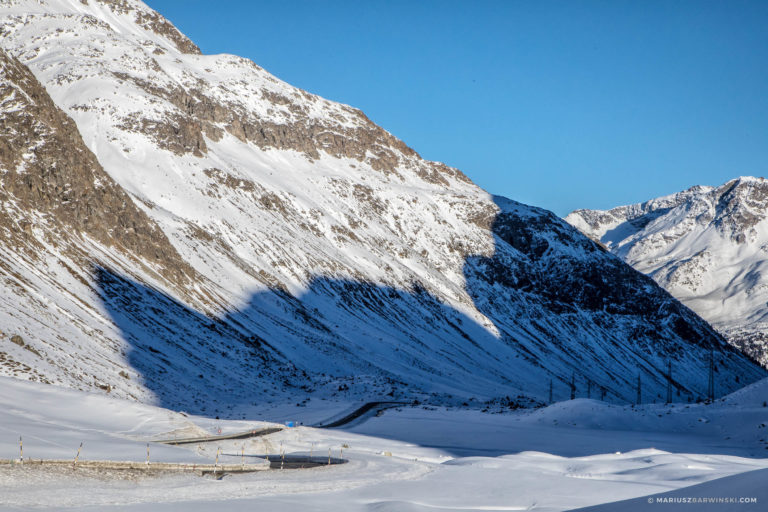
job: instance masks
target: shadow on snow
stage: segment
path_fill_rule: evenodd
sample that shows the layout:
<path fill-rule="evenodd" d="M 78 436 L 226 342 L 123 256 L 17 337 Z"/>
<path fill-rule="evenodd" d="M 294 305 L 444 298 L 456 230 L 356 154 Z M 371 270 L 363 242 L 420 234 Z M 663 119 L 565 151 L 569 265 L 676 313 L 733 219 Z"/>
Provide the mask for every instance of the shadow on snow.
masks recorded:
<path fill-rule="evenodd" d="M 330 396 L 341 391 L 363 400 L 416 398 L 434 403 L 460 404 L 473 398 L 496 399 L 496 406 L 511 407 L 546 401 L 551 381 L 555 400 L 567 399 L 573 378 L 577 396 L 605 394 L 605 399 L 624 403 L 634 400 L 637 375 L 642 375 L 645 401 L 654 401 L 666 391 L 665 361 L 695 360 L 714 346 L 719 355 L 719 391 L 724 393 L 765 375 L 727 345 L 710 327 L 649 280 L 609 254 L 549 212 L 497 198 L 501 211 L 491 225 L 496 246 L 492 257 L 468 256 L 464 268 L 466 287 L 476 309 L 490 321 L 498 335 L 468 315 L 442 302 L 417 283 L 409 290 L 343 279 L 316 277 L 299 297 L 278 288 L 256 292 L 243 307 L 216 317 L 205 316 L 166 294 L 99 266 L 94 270 L 105 308 L 130 347 L 126 354 L 131 365 L 143 375 L 143 384 L 156 395 L 160 406 L 199 414 L 233 416 L 263 402 L 301 402 L 307 397 Z M 705 364 L 679 365 L 672 380 L 678 396 L 699 396 L 706 386 Z M 741 384 L 731 380 L 741 372 Z"/>

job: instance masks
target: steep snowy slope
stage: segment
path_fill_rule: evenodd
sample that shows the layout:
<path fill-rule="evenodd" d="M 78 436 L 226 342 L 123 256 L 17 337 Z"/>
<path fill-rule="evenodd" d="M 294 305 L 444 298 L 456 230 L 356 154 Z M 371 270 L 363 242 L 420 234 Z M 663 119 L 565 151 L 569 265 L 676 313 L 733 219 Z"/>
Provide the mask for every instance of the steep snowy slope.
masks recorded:
<path fill-rule="evenodd" d="M 94 277 L 102 265 L 151 283 L 157 280 L 183 290 L 191 289 L 200 278 L 183 260 L 159 228 L 104 171 L 91 151 L 85 146 L 73 121 L 55 106 L 45 90 L 26 67 L 0 49 L 0 170 L 0 274 L 2 281 L 0 288 L 0 363 L 5 374 L 78 387 L 94 387 L 108 391 L 115 385 L 123 395 L 152 400 L 137 371 L 125 365 L 130 346 L 102 306 L 101 291 Z M 241 335 L 235 353 L 252 358 L 252 344 Z M 217 348 L 212 343 L 207 347 L 198 347 L 197 357 L 215 357 Z M 235 368 L 229 375 L 234 381 L 246 371 Z"/>
<path fill-rule="evenodd" d="M 181 259 L 162 232 L 128 197 L 103 170 L 93 155 L 84 145 L 75 125 L 51 100 L 42 86 L 26 67 L 0 49 L 0 170 L 0 273 L 3 279 L 0 289 L 0 337 L 3 341 L 0 363 L 8 375 L 24 374 L 33 380 L 52 381 L 108 387 L 103 379 L 116 377 L 124 368 L 115 341 L 103 338 L 103 315 L 95 314 L 92 303 L 98 299 L 89 280 L 88 268 L 97 258 L 129 273 L 133 267 L 143 268 L 142 276 L 162 273 L 169 282 L 188 283 L 193 272 Z M 81 340 L 90 337 L 87 347 L 74 342 L 73 337 Z M 127 393 L 141 393 L 129 384 Z M 76 295 L 77 290 L 91 301 L 85 301 Z M 94 358 L 98 360 L 99 371 L 92 367 Z"/>
<path fill-rule="evenodd" d="M 764 178 L 742 177 L 715 188 L 698 186 L 685 191 L 639 204 L 619 207 L 607 211 L 579 210 L 570 214 L 566 220 L 592 238 L 599 241 L 635 268 L 654 278 L 658 283 L 725 334 L 731 342 L 764 364 L 768 366 L 768 337 L 764 334 L 768 325 L 768 183 Z"/>
<path fill-rule="evenodd" d="M 562 387 L 574 377 L 580 394 L 604 387 L 610 400 L 633 401 L 636 378 L 642 374 L 646 400 L 659 399 L 666 388 L 665 360 L 676 360 L 675 386 L 682 396 L 700 397 L 706 389 L 706 355 L 712 347 L 718 355 L 718 392 L 729 392 L 765 373 L 728 346 L 716 332 L 668 294 L 548 212 L 486 194 L 457 170 L 425 160 L 352 107 L 333 103 L 283 83 L 248 60 L 228 55 L 206 56 L 164 19 L 140 2 L 124 0 L 7 0 L 0 2 L 0 46 L 31 69 L 57 106 L 73 119 L 87 147 L 166 249 L 159 261 L 131 243 L 81 250 L 92 258 L 64 260 L 80 279 L 65 279 L 51 260 L 27 263 L 22 254 L 9 246 L 5 275 L 40 282 L 37 303 L 15 303 L 12 285 L 4 287 L 6 332 L 23 331 L 26 345 L 55 344 L 83 361 L 102 387 L 194 411 L 226 410 L 287 396 L 339 393 L 417 397 L 432 400 L 524 396 L 545 400 L 550 379 Z M 74 362 L 53 359 L 44 374 L 71 385 L 93 386 L 90 374 L 71 380 L 57 378 Z M 50 311 L 72 312 L 87 307 L 91 318 L 68 322 Z M 10 346 L 16 361 L 37 364 L 22 346 Z M 131 228 L 109 221 L 111 235 L 119 241 Z M 6 100 L 2 116 L 11 126 L 17 106 Z M 39 327 L 27 328 L 24 315 L 31 316 Z M 111 364 L 131 378 L 115 377 Z M 32 142 L 21 153 L 38 154 Z M 33 230 L 22 239 L 44 236 Z M 2 78 L 14 87 L 13 75 Z"/>

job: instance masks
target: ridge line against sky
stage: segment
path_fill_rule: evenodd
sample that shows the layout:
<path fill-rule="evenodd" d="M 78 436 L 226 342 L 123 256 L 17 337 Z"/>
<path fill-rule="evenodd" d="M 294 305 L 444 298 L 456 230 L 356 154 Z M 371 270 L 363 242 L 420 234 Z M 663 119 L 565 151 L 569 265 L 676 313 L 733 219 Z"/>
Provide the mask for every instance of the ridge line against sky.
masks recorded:
<path fill-rule="evenodd" d="M 768 32 L 768 2 L 748 1 L 613 2 L 601 1 L 486 2 L 373 0 L 366 2 L 291 0 L 206 2 L 173 0 L 147 0 L 148 5 L 163 14 L 207 53 L 230 53 L 247 57 L 286 82 L 322 96 L 362 109 L 372 120 L 406 142 L 426 158 L 456 166 L 489 192 L 552 210 L 562 216 L 577 208 L 606 209 L 673 193 L 698 184 L 716 186 L 740 175 L 768 175 Z"/>

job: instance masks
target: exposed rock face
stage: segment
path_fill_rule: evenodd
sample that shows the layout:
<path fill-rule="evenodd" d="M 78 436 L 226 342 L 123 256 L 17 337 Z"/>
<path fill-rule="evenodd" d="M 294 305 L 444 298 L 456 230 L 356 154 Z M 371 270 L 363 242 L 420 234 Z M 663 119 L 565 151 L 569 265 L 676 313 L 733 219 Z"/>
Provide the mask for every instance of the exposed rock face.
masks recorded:
<path fill-rule="evenodd" d="M 741 177 L 718 187 L 695 187 L 680 193 L 635 205 L 619 207 L 606 211 L 579 210 L 570 214 L 566 219 L 586 234 L 602 243 L 612 252 L 639 270 L 647 274 L 724 333 L 733 344 L 768 367 L 768 338 L 764 333 L 768 324 L 768 275 L 765 268 L 768 242 L 768 181 L 762 178 Z"/>
<path fill-rule="evenodd" d="M 137 25 L 156 34 L 173 43 L 178 50 L 182 53 L 193 54 L 199 54 L 201 53 L 198 47 L 167 20 L 154 11 L 141 4 L 125 0 L 91 0 L 107 7 L 116 14 L 123 15 L 132 15 L 134 20 Z M 89 0 L 80 0 L 83 5 L 89 5 Z"/>
<path fill-rule="evenodd" d="M 29 69 L 0 49 L 0 280 L 1 325 L 9 330 L 7 339 L 15 345 L 4 346 L 0 354 L 0 367 L 5 374 L 37 380 L 105 390 L 112 387 L 103 380 L 125 369 L 120 357 L 120 340 L 108 336 L 93 304 L 94 265 L 107 264 L 130 274 L 139 273 L 151 281 L 158 280 L 182 296 L 186 295 L 185 287 L 197 278 L 196 273 L 181 257 L 162 231 L 105 172 L 94 155 L 85 145 L 75 123 L 56 105 Z M 138 384 L 124 385 L 123 394 L 138 397 L 147 394 Z"/>
<path fill-rule="evenodd" d="M 544 399 L 551 378 L 561 390 L 574 374 L 581 389 L 603 386 L 612 401 L 632 401 L 635 378 L 642 373 L 648 398 L 665 392 L 664 361 L 702 359 L 712 348 L 718 355 L 719 391 L 725 393 L 765 373 L 727 345 L 710 327 L 653 283 L 549 213 L 485 193 L 454 168 L 425 160 L 354 108 L 334 103 L 284 84 L 248 60 L 226 55 L 206 56 L 189 50 L 169 23 L 137 1 L 26 0 L 0 4 L 0 45 L 30 68 L 57 106 L 72 117 L 80 134 L 63 114 L 49 160 L 28 180 L 17 163 L 37 151 L 34 133 L 21 134 L 7 157 L 25 202 L 9 220 L 36 212 L 18 243 L 35 244 L 38 262 L 5 247 L 7 285 L 0 289 L 0 317 L 42 355 L 41 376 L 69 385 L 89 386 L 196 412 L 210 412 L 213 401 L 226 408 L 340 389 L 361 397 L 388 395 L 439 401 L 524 394 L 534 401 Z M 701 396 L 706 385 L 706 364 L 687 364 L 676 372 L 675 386 L 682 398 Z M 78 259 L 58 252 L 38 229 L 49 215 L 77 248 Z M 13 343 L 13 360 L 26 361 L 35 354 Z M 26 310 L 33 313 L 35 329 L 23 328 Z M 50 172 L 65 167 L 77 176 Z"/>
<path fill-rule="evenodd" d="M 559 348 L 567 351 L 569 357 L 593 367 L 593 375 L 604 371 L 616 381 L 624 381 L 629 389 L 634 375 L 616 372 L 616 363 L 620 367 L 625 364 L 612 359 L 594 362 L 581 358 L 594 353 L 614 354 L 619 346 L 629 349 L 634 356 L 656 368 L 650 372 L 657 373 L 664 364 L 652 363 L 662 353 L 678 367 L 697 364 L 690 359 L 703 356 L 707 349 L 722 350 L 723 340 L 713 329 L 648 278 L 608 254 L 602 246 L 575 233 L 571 227 L 550 212 L 497 198 L 501 211 L 492 227 L 497 239 L 493 258 L 470 258 L 466 268 L 470 290 L 484 290 L 480 283 L 488 284 L 496 293 L 475 296 L 477 307 L 494 321 L 494 325 L 525 349 L 525 353 L 534 360 L 552 362 L 560 357 L 550 344 L 537 341 L 539 337 L 558 341 Z M 741 357 L 731 348 L 729 357 Z"/>
<path fill-rule="evenodd" d="M 104 171 L 94 155 L 85 145 L 74 122 L 54 104 L 43 87 L 26 67 L 0 49 L 0 128 L 2 132 L 0 139 L 0 197 L 5 207 L 0 212 L 0 234 L 6 243 L 19 248 L 28 247 L 30 256 L 35 257 L 33 229 L 45 230 L 47 243 L 64 244 L 63 250 L 82 248 L 73 241 L 83 242 L 89 239 L 155 266 L 165 277 L 179 285 L 187 284 L 193 271 L 181 258 L 162 231 L 146 214 L 137 208 L 128 196 Z"/>
<path fill-rule="evenodd" d="M 256 92 L 265 103 L 280 108 L 278 112 L 269 112 L 270 116 L 279 114 L 279 122 L 256 115 L 235 98 L 221 100 L 206 94 L 206 83 L 199 81 L 180 86 L 168 80 L 167 74 L 157 65 L 157 75 L 150 81 L 127 73 L 115 72 L 116 78 L 137 87 L 153 97 L 165 100 L 175 108 L 169 115 L 165 123 L 135 116 L 121 126 L 127 131 L 137 131 L 154 139 L 158 146 L 180 155 L 188 152 L 200 158 L 207 150 L 203 136 L 218 142 L 225 131 L 244 143 L 251 143 L 262 149 L 294 150 L 311 159 L 320 158 L 320 152 L 339 158 L 347 158 L 367 163 L 373 170 L 400 175 L 396 169 L 400 166 L 408 168 L 426 181 L 445 185 L 449 183 L 444 175 L 469 182 L 463 173 L 438 162 L 424 161 L 408 146 L 369 120 L 360 110 L 340 104 L 341 112 L 334 113 L 327 118 L 311 116 L 312 109 L 321 99 L 302 90 L 294 90 L 289 97 L 265 87 Z M 156 84 L 168 81 L 163 87 Z"/>

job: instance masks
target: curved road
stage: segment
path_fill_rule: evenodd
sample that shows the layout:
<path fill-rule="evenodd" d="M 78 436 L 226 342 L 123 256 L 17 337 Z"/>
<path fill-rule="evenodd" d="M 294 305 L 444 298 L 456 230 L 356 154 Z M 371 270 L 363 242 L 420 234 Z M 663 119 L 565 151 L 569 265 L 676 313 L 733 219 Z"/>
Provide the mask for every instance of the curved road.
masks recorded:
<path fill-rule="evenodd" d="M 197 437 L 156 440 L 152 442 L 171 445 L 190 444 L 226 440 L 243 439 L 264 436 L 283 430 L 283 427 L 270 427 L 261 429 L 222 435 L 216 435 Z M 366 403 L 340 419 L 332 421 L 326 424 L 320 423 L 311 426 L 317 428 L 337 428 L 345 425 L 355 420 L 372 411 L 381 411 L 392 408 L 410 404 L 409 402 L 391 401 L 375 401 Z"/>
<path fill-rule="evenodd" d="M 173 445 L 198 443 L 203 442 L 210 442 L 223 440 L 242 439 L 264 436 L 283 430 L 283 427 L 271 427 L 257 430 L 252 430 L 230 434 L 198 437 L 158 440 L 152 441 L 157 443 Z"/>
<path fill-rule="evenodd" d="M 380 411 L 387 409 L 405 405 L 409 405 L 409 402 L 389 401 L 377 401 L 373 402 L 368 402 L 349 414 L 339 419 L 326 424 L 321 423 L 311 426 L 318 428 L 337 428 L 349 423 L 356 419 L 373 410 Z"/>

